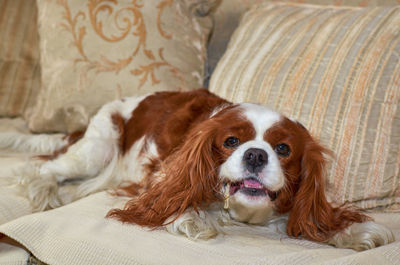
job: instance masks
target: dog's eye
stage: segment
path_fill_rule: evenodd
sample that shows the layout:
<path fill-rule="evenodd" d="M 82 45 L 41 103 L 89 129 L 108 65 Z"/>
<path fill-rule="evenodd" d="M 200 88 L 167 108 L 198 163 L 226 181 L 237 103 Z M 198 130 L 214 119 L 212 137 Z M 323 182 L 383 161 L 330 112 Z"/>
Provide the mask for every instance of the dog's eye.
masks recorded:
<path fill-rule="evenodd" d="M 286 157 L 290 155 L 290 149 L 288 145 L 283 143 L 282 144 L 278 144 L 275 148 L 275 151 L 278 155 Z"/>
<path fill-rule="evenodd" d="M 228 148 L 232 148 L 237 147 L 240 143 L 239 139 L 235 137 L 229 137 L 225 140 L 224 145 L 224 146 Z"/>

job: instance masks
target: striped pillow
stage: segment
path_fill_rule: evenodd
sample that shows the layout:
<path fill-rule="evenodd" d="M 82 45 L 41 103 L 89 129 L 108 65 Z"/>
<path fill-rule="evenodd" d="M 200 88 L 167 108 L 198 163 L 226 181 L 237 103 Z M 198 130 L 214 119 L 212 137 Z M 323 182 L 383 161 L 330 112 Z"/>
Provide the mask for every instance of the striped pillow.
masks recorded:
<path fill-rule="evenodd" d="M 209 0 L 205 1 L 200 1 L 204 7 L 205 10 L 212 10 L 212 16 L 214 23 L 213 32 L 210 38 L 207 51 L 207 67 L 208 73 L 212 73 L 215 68 L 217 63 L 222 56 L 233 32 L 237 27 L 241 17 L 252 6 L 267 2 L 292 2 L 323 5 L 348 6 L 356 6 L 360 7 L 373 6 L 387 6 L 400 4 L 400 0 Z"/>
<path fill-rule="evenodd" d="M 37 12 L 36 1 L 16 0 L 1 0 L 0 3 L 0 104 L 0 116 L 14 116 L 21 115 L 34 105 L 36 97 L 40 87 L 39 47 L 38 45 Z"/>
<path fill-rule="evenodd" d="M 210 90 L 234 102 L 250 101 L 266 104 L 300 121 L 326 146 L 332 149 L 337 156 L 327 172 L 328 189 L 331 199 L 340 202 L 352 201 L 362 208 L 372 208 L 380 206 L 400 205 L 400 46 L 400 6 L 366 8 L 322 6 L 291 4 L 266 3 L 250 10 L 243 18 L 232 38 L 225 54 L 219 63 L 211 79 Z"/>

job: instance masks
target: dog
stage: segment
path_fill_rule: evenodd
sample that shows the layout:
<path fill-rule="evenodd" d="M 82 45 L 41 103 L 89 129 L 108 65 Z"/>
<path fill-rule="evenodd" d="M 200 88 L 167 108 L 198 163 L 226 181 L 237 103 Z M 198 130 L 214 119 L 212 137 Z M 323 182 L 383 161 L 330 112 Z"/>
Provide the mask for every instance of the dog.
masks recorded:
<path fill-rule="evenodd" d="M 16 149 L 29 147 L 34 151 L 45 151 L 53 154 L 40 157 L 46 161 L 39 164 L 36 171 L 24 177 L 22 183 L 35 210 L 43 210 L 58 207 L 66 203 L 60 196 L 60 191 L 64 186 L 74 187 L 69 189 L 71 201 L 102 190 L 118 188 L 117 194 L 131 197 L 123 209 L 111 209 L 107 216 L 125 222 L 153 228 L 165 226 L 169 232 L 183 235 L 193 239 L 206 239 L 216 236 L 227 224 L 273 225 L 277 219 L 284 223 L 283 232 L 290 236 L 357 250 L 369 249 L 395 241 L 392 232 L 385 227 L 374 222 L 362 212 L 349 206 L 334 206 L 326 199 L 324 180 L 325 156 L 329 151 L 316 142 L 302 124 L 263 106 L 249 103 L 233 104 L 203 89 L 187 92 L 160 92 L 137 98 L 123 98 L 104 105 L 91 120 L 85 132 L 72 134 L 67 137 L 6 135 L 0 136 L 0 145 Z"/>

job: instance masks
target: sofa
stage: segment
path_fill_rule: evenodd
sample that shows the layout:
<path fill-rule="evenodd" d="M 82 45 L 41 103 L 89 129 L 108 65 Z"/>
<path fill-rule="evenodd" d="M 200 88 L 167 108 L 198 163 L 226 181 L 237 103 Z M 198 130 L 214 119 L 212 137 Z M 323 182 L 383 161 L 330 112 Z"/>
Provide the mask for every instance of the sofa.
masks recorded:
<path fill-rule="evenodd" d="M 0 148 L 0 264 L 400 264 L 400 2 L 396 0 L 301 0 L 291 1 L 257 0 L 114 0 L 106 1 L 84 0 L 1 0 L 0 5 Z M 36 150 L 26 150 L 2 143 L 1 138 L 8 134 L 34 135 L 39 134 L 56 134 L 60 137 L 83 129 L 102 104 L 117 98 L 142 95 L 163 90 L 189 90 L 204 86 L 216 94 L 234 102 L 249 101 L 268 105 L 301 122 L 324 145 L 335 152 L 326 171 L 327 193 L 329 200 L 337 204 L 347 203 L 361 208 L 377 222 L 391 228 L 396 242 L 361 252 L 290 237 L 266 227 L 248 225 L 227 227 L 227 233 L 207 241 L 195 241 L 169 234 L 165 229 L 152 230 L 107 219 L 105 215 L 112 208 L 123 206 L 128 198 L 113 196 L 107 189 L 73 202 L 68 196 L 68 188 L 63 193 L 65 206 L 42 212 L 34 212 L 20 181 L 38 163 Z"/>

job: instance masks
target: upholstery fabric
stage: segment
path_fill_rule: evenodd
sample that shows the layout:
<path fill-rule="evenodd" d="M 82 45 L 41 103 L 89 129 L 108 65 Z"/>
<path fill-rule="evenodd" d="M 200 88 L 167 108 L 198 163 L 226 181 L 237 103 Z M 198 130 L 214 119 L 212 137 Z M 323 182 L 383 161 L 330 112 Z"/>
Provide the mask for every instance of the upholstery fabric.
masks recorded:
<path fill-rule="evenodd" d="M 207 66 L 208 74 L 211 75 L 220 59 L 224 53 L 233 32 L 239 24 L 240 19 L 245 12 L 254 5 L 258 5 L 265 2 L 293 2 L 307 4 L 329 5 L 342 6 L 354 6 L 358 7 L 375 6 L 387 6 L 400 4 L 400 0 L 278 0 L 208 0 L 205 6 L 211 9 L 213 21 L 214 21 L 213 33 L 210 40 L 207 52 L 208 64 Z"/>
<path fill-rule="evenodd" d="M 29 258 L 29 253 L 23 249 L 21 248 L 4 243 L 0 243 L 0 264 L 7 265 L 23 265 L 32 264 L 27 262 Z"/>
<path fill-rule="evenodd" d="M 204 73 L 205 45 L 211 24 L 208 18 L 200 18 L 192 14 L 193 1 L 175 0 L 151 0 L 141 1 L 119 0 L 112 1 L 78 0 L 38 0 L 40 45 L 42 77 L 42 87 L 35 107 L 29 121 L 29 128 L 36 132 L 65 131 L 69 132 L 81 129 L 87 124 L 90 116 L 96 112 L 100 106 L 109 101 L 126 96 L 137 96 L 161 90 L 185 90 L 201 87 Z"/>
<path fill-rule="evenodd" d="M 211 79 L 210 91 L 235 102 L 259 102 L 279 110 L 288 116 L 299 120 L 324 145 L 333 150 L 336 156 L 327 172 L 328 192 L 332 200 L 341 203 L 351 201 L 363 208 L 372 208 L 380 206 L 400 205 L 400 59 L 400 6 L 367 8 L 265 3 L 253 9 L 245 15 L 239 27 L 235 32 L 225 54 L 219 63 Z"/>
<path fill-rule="evenodd" d="M 38 43 L 37 18 L 37 13 L 36 2 L 32 0 L 28 1 L 24 0 L 1 0 L 0 3 L 0 104 L 0 116 L 13 116 L 24 115 L 34 105 L 37 94 L 40 88 L 39 46 Z"/>
<path fill-rule="evenodd" d="M 171 235 L 163 229 L 152 230 L 129 224 L 124 224 L 104 217 L 111 207 L 122 207 L 127 198 L 114 198 L 105 192 L 101 192 L 54 210 L 25 216 L 0 226 L 0 232 L 5 234 L 19 242 L 32 252 L 38 259 L 48 264 L 147 264 L 294 264 L 298 265 L 321 264 L 397 264 L 400 259 L 400 241 L 382 247 L 362 252 L 358 252 L 348 249 L 339 249 L 326 245 L 298 239 L 294 239 L 262 227 L 228 227 L 229 233 L 207 241 L 192 241 L 182 236 Z M 381 222 L 399 229 L 399 214 L 374 214 L 376 221 Z M 399 230 L 395 230 L 397 237 Z"/>
<path fill-rule="evenodd" d="M 29 201 L 25 197 L 21 196 L 19 188 L 15 185 L 10 186 L 8 179 L 11 178 L 17 178 L 16 172 L 21 168 L 27 166 L 30 156 L 35 155 L 33 154 L 21 153 L 6 149 L 0 149 L 0 225 L 24 215 L 30 214 L 32 211 Z M 21 118 L 9 119 L 11 118 L 0 118 L 0 132 L 11 132 L 29 134 L 29 132 L 25 121 Z"/>

